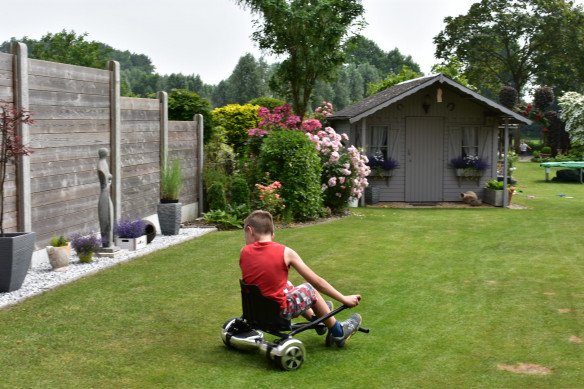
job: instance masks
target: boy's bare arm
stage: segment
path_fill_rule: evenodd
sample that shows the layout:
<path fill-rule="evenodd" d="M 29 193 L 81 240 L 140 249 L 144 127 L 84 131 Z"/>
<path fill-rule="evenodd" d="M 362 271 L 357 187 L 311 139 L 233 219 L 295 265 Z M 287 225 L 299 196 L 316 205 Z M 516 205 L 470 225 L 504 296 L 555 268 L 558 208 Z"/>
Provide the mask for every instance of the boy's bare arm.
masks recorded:
<path fill-rule="evenodd" d="M 317 274 L 307 265 L 304 262 L 296 252 L 289 248 L 287 246 L 284 253 L 286 264 L 292 267 L 308 282 L 318 291 L 336 300 L 349 307 L 353 307 L 359 304 L 361 296 L 359 295 L 344 295 L 337 290 L 323 278 Z"/>

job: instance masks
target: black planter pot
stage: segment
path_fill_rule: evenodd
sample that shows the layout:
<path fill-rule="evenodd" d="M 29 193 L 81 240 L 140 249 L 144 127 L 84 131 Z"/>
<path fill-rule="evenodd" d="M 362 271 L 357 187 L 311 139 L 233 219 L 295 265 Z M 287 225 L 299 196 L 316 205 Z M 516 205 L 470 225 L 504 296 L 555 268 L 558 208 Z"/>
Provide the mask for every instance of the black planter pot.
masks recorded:
<path fill-rule="evenodd" d="M 11 292 L 19 289 L 22 285 L 29 269 L 35 244 L 36 235 L 34 232 L 22 233 L 6 233 L 4 236 L 0 236 L 0 292 Z"/>
<path fill-rule="evenodd" d="M 144 232 L 147 238 L 147 244 L 151 243 L 155 237 L 156 235 L 156 230 L 155 225 L 151 222 L 147 220 L 143 220 L 145 224 Z"/>
<path fill-rule="evenodd" d="M 162 235 L 175 235 L 179 233 L 181 218 L 182 204 L 177 202 L 173 203 L 162 203 L 162 202 L 158 204 L 157 212 Z"/>

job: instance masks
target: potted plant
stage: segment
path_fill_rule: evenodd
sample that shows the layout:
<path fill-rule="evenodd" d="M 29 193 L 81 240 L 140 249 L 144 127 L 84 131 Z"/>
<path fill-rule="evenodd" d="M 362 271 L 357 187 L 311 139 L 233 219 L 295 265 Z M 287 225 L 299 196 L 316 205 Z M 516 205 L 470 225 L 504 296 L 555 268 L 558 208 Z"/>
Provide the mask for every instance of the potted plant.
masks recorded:
<path fill-rule="evenodd" d="M 385 158 L 381 152 L 376 152 L 374 155 L 368 156 L 368 160 L 367 164 L 371 170 L 369 177 L 373 179 L 379 178 L 384 179 L 392 176 L 393 170 L 397 168 L 399 165 L 397 161 L 391 158 Z"/>
<path fill-rule="evenodd" d="M 551 151 L 552 151 L 550 146 L 545 146 L 541 148 L 540 154 L 540 158 L 550 158 L 551 156 Z"/>
<path fill-rule="evenodd" d="M 71 251 L 71 242 L 66 238 L 62 235 L 58 236 L 53 236 L 50 241 L 50 245 L 46 247 L 48 258 L 53 270 L 58 271 L 63 271 L 68 267 L 70 259 Z"/>
<path fill-rule="evenodd" d="M 0 108 L 0 292 L 13 292 L 21 287 L 30 266 L 35 243 L 35 232 L 17 232 L 5 233 L 4 228 L 4 203 L 6 194 L 4 188 L 7 176 L 8 165 L 15 162 L 18 157 L 30 155 L 32 150 L 23 144 L 18 132 L 19 128 L 24 125 L 34 124 L 29 111 L 17 109 L 11 104 L 2 104 Z"/>
<path fill-rule="evenodd" d="M 162 235 L 174 235 L 178 234 L 180 226 L 182 205 L 179 201 L 179 197 L 182 186 L 182 171 L 180 161 L 175 160 L 165 165 L 161 170 L 160 179 L 160 201 L 157 210 Z"/>
<path fill-rule="evenodd" d="M 368 179 L 374 181 L 385 180 L 388 185 L 389 178 L 393 176 L 393 170 L 399 167 L 399 163 L 395 160 L 391 158 L 385 158 L 381 152 L 376 152 L 376 153 L 367 157 L 368 161 L 366 164 L 370 167 L 370 172 Z M 373 185 L 369 185 L 364 189 L 365 202 L 368 204 L 375 204 L 379 202 L 379 188 Z"/>
<path fill-rule="evenodd" d="M 480 157 L 475 155 L 463 155 L 453 158 L 450 162 L 450 166 L 454 168 L 456 176 L 458 179 L 459 186 L 461 186 L 461 180 L 466 179 L 472 180 L 476 180 L 478 186 L 480 179 L 484 173 L 485 170 L 490 166 L 488 162 L 484 160 Z"/>
<path fill-rule="evenodd" d="M 503 196 L 504 182 L 493 179 L 488 181 L 483 191 L 483 202 L 492 205 L 499 207 L 503 207 Z M 515 191 L 515 186 L 508 186 L 508 204 L 512 204 L 511 203 L 512 196 Z"/>
<path fill-rule="evenodd" d="M 84 235 L 80 234 L 74 234 L 71 238 L 71 243 L 77 254 L 81 263 L 88 263 L 92 262 L 93 258 L 93 253 L 101 247 L 101 239 L 98 235 L 94 233 Z"/>
<path fill-rule="evenodd" d="M 146 246 L 147 242 L 145 231 L 145 227 L 146 225 L 144 221 L 140 219 L 132 220 L 125 219 L 115 223 L 114 230 L 116 245 L 122 249 L 133 251 L 140 249 Z"/>

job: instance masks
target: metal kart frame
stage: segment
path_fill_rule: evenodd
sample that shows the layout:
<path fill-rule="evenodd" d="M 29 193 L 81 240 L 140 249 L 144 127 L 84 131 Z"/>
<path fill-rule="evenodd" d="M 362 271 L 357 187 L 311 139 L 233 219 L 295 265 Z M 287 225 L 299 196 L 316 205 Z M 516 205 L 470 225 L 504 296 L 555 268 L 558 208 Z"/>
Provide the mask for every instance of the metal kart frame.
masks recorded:
<path fill-rule="evenodd" d="M 240 280 L 243 315 L 226 321 L 222 328 L 221 334 L 223 342 L 227 347 L 247 351 L 258 350 L 277 366 L 284 370 L 296 370 L 303 364 L 306 352 L 304 345 L 300 340 L 294 338 L 295 335 L 307 330 L 314 329 L 320 335 L 326 334 L 327 330 L 324 321 L 330 317 L 335 315 L 348 307 L 344 305 L 332 311 L 328 314 L 313 321 L 301 323 L 294 323 L 281 317 L 279 303 L 262 295 L 258 287 L 254 285 L 249 285 Z M 276 336 L 276 340 L 271 342 L 264 339 L 264 332 Z M 368 329 L 359 327 L 359 331 L 369 333 Z"/>

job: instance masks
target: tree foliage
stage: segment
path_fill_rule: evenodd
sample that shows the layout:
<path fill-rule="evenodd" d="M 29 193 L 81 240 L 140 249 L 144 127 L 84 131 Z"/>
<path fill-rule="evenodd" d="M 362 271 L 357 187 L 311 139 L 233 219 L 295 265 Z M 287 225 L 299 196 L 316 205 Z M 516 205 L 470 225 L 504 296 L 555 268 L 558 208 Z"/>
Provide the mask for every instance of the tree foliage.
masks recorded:
<path fill-rule="evenodd" d="M 197 93 L 182 89 L 174 89 L 168 95 L 168 114 L 169 120 L 192 121 L 195 114 L 200 114 L 203 116 L 204 124 L 204 138 L 205 142 L 209 139 L 213 127 L 211 113 L 211 105 L 209 101 L 199 96 Z"/>
<path fill-rule="evenodd" d="M 238 4 L 248 8 L 259 18 L 254 21 L 256 28 L 252 38 L 259 44 L 261 49 L 267 50 L 274 54 L 287 56 L 278 68 L 271 86 L 280 85 L 279 89 L 292 99 L 294 111 L 302 117 L 307 109 L 316 80 L 330 80 L 339 66 L 344 63 L 344 53 L 343 46 L 353 27 L 359 27 L 364 9 L 360 1 L 354 0 L 237 0 Z"/>
<path fill-rule="evenodd" d="M 558 99 L 558 102 L 561 108 L 560 116 L 563 121 L 565 121 L 566 127 L 565 129 L 568 133 L 572 144 L 576 146 L 584 146 L 584 95 L 574 92 L 567 92 Z"/>
<path fill-rule="evenodd" d="M 11 42 L 19 41 L 25 43 L 28 48 L 28 56 L 31 58 L 102 69 L 106 67 L 107 61 L 111 59 L 112 51 L 111 47 L 107 46 L 95 41 L 86 41 L 87 33 L 77 34 L 73 31 L 62 30 L 61 32 L 55 33 L 48 33 L 38 40 L 31 39 L 26 36 L 20 39 L 12 38 L 8 41 L 2 43 L 1 50 L 5 52 L 9 52 Z"/>
<path fill-rule="evenodd" d="M 411 69 L 406 65 L 404 65 L 399 73 L 389 75 L 378 83 L 373 83 L 369 85 L 369 95 L 374 94 L 391 87 L 397 84 L 402 82 L 420 77 L 422 74 Z"/>
<path fill-rule="evenodd" d="M 467 14 L 454 17 L 445 18 L 446 27 L 433 39 L 436 46 L 436 57 L 446 61 L 455 56 L 465 64 L 464 72 L 472 84 L 479 86 L 482 92 L 489 95 L 496 95 L 502 85 L 509 85 L 515 88 L 521 95 L 526 85 L 537 78 L 541 83 L 545 83 L 550 74 L 543 71 L 544 68 L 553 69 L 563 68 L 566 61 L 576 67 L 583 67 L 576 64 L 578 56 L 569 59 L 567 48 L 574 47 L 575 42 L 582 42 L 583 22 L 581 7 L 573 7 L 573 2 L 564 0 L 482 0 L 471 6 Z"/>

